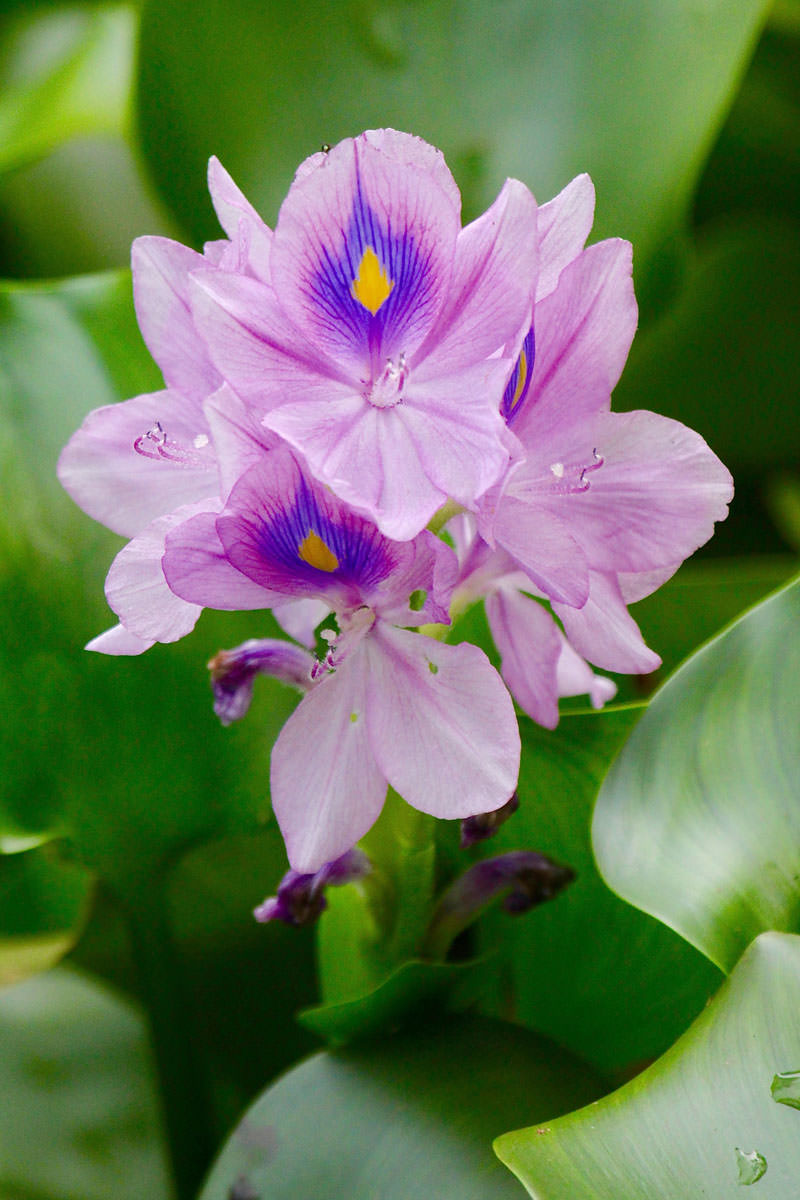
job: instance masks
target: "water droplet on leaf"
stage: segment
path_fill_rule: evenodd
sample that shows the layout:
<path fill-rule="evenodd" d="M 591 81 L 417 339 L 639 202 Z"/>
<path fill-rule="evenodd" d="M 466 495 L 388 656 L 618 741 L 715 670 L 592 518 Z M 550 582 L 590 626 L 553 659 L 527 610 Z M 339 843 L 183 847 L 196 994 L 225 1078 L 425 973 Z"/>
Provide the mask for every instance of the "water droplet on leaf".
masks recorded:
<path fill-rule="evenodd" d="M 745 1152 L 736 1147 L 735 1151 L 738 1169 L 738 1183 L 742 1185 L 752 1185 L 762 1178 L 767 1169 L 767 1159 L 756 1150 Z"/>
<path fill-rule="evenodd" d="M 800 1070 L 780 1072 L 774 1076 L 771 1085 L 771 1096 L 778 1103 L 800 1109 Z"/>

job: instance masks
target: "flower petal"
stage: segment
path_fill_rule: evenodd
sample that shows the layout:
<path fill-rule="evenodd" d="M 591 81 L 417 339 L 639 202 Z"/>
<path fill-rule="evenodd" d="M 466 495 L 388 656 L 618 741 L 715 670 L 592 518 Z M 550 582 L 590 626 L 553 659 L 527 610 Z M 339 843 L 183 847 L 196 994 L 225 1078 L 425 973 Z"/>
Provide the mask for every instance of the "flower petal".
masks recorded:
<path fill-rule="evenodd" d="M 153 522 L 122 549 L 113 562 L 106 579 L 105 592 L 109 604 L 127 630 L 144 641 L 174 642 L 192 631 L 202 610 L 200 605 L 187 602 L 175 594 L 167 584 L 161 563 L 165 547 L 165 539 L 169 531 L 194 516 L 203 503 L 189 505 Z"/>
<path fill-rule="evenodd" d="M 561 649 L 557 665 L 557 678 L 558 694 L 565 697 L 588 694 L 593 708 L 600 709 L 616 695 L 617 687 L 613 680 L 595 674 L 589 665 L 574 649 L 563 635 L 558 635 Z"/>
<path fill-rule="evenodd" d="M 461 818 L 497 809 L 508 800 L 516 785 L 519 765 L 520 742 L 512 701 L 500 678 L 482 651 L 467 643 L 451 646 L 415 633 L 378 623 L 362 644 L 368 661 L 367 718 L 370 743 L 377 763 L 393 788 L 412 806 L 442 818 Z"/>
<path fill-rule="evenodd" d="M 492 207 L 460 232 L 457 240 L 453 274 L 445 309 L 415 358 L 419 363 L 427 357 L 426 371 L 429 376 L 460 370 L 494 353 L 515 339 L 530 321 L 537 257 L 536 202 L 525 185 L 509 178 Z"/>
<path fill-rule="evenodd" d="M 377 130 L 344 141 L 302 166 L 280 211 L 273 244 L 271 271 L 276 293 L 291 321 L 332 356 L 358 363 L 403 354 L 410 358 L 435 322 L 447 294 L 459 222 L 458 194 L 441 154 L 420 139 L 391 130 Z"/>
<path fill-rule="evenodd" d="M 269 263 L 273 234 L 234 182 L 231 177 L 216 157 L 211 156 L 208 166 L 208 187 L 216 213 L 222 227 L 233 243 L 246 238 L 245 260 L 255 276 L 266 282 L 270 280 Z"/>
<path fill-rule="evenodd" d="M 515 410 L 514 433 L 527 446 L 532 447 L 578 417 L 607 409 L 612 391 L 623 368 L 636 327 L 637 311 L 631 276 L 632 251 L 629 243 L 613 238 L 589 247 L 561 272 L 557 289 L 535 307 L 536 356 L 532 380 L 524 403 Z"/>
<path fill-rule="evenodd" d="M 581 609 L 553 603 L 553 609 L 563 624 L 567 637 L 577 651 L 591 662 L 604 669 L 624 673 L 650 673 L 662 663 L 660 657 L 647 647 L 636 623 L 627 611 L 616 580 L 613 576 L 592 573 L 589 599 Z"/>
<path fill-rule="evenodd" d="M 273 748 L 271 763 L 271 790 L 273 807 L 282 832 L 291 866 L 299 872 L 313 872 L 348 850 L 371 828 L 382 808 L 386 792 L 386 780 L 377 765 L 370 745 L 365 718 L 366 666 L 362 652 L 357 651 L 306 696 L 284 726 Z"/>
<path fill-rule="evenodd" d="M 493 639 L 502 658 L 501 673 L 514 698 L 523 710 L 537 723 L 551 729 L 557 726 L 559 718 L 557 677 L 556 670 L 561 650 L 559 631 L 551 616 L 540 604 L 513 588 L 498 588 L 485 599 L 486 613 Z"/>
<path fill-rule="evenodd" d="M 279 439 L 264 427 L 260 411 L 247 404 L 225 384 L 205 402 L 203 409 L 213 441 L 217 456 L 221 495 L 226 498 L 239 478 L 251 467 L 264 459 L 265 455 L 278 445 Z"/>
<path fill-rule="evenodd" d="M 202 270 L 193 274 L 191 291 L 193 316 L 219 371 L 236 392 L 246 400 L 259 404 L 265 412 L 279 403 L 315 396 L 324 399 L 343 390 L 352 395 L 359 391 L 358 379 L 342 373 L 341 369 L 308 341 L 290 322 L 278 303 L 273 289 L 252 278 L 221 271 Z"/>
<path fill-rule="evenodd" d="M 538 209 L 539 257 L 539 267 L 536 294 L 537 304 L 554 290 L 563 269 L 578 257 L 591 230 L 594 215 L 595 193 L 592 181 L 588 174 L 581 174 L 574 179 L 553 199 Z"/>
<path fill-rule="evenodd" d="M 199 405 L 173 390 L 138 396 L 124 402 L 99 408 L 90 413 L 62 451 L 58 465 L 59 480 L 72 497 L 89 515 L 123 536 L 134 536 L 156 518 L 182 505 L 216 495 L 219 487 L 214 450 L 210 442 L 207 423 Z"/>
<path fill-rule="evenodd" d="M 266 609 L 276 602 L 285 602 L 285 595 L 267 589 L 240 572 L 229 560 L 221 543 L 217 529 L 218 506 L 212 511 L 205 512 L 183 522 L 167 534 L 162 566 L 164 575 L 174 594 L 204 607 L 230 611 Z"/>
<path fill-rule="evenodd" d="M 119 624 L 93 638 L 84 649 L 116 656 L 126 656 L 139 655 L 155 644 L 155 639 L 141 639 Z"/>
<path fill-rule="evenodd" d="M 683 560 L 711 537 L 715 522 L 724 519 L 734 491 L 730 474 L 699 435 L 676 421 L 643 410 L 638 412 L 601 414 L 582 434 L 585 456 L 595 447 L 603 465 L 590 475 L 590 486 L 583 492 L 562 498 L 569 501 L 570 526 L 592 565 L 603 572 L 647 572 Z M 572 455 L 574 438 L 566 439 L 565 455 Z"/>
<path fill-rule="evenodd" d="M 572 535 L 568 521 L 560 518 L 544 508 L 535 506 L 509 494 L 502 497 L 491 520 L 486 519 L 487 530 L 498 544 L 510 554 L 536 586 L 552 600 L 579 607 L 585 603 L 589 593 L 588 563 L 581 547 Z"/>
<path fill-rule="evenodd" d="M 138 238 L 132 245 L 133 290 L 138 323 L 147 346 L 161 369 L 168 386 L 200 399 L 214 391 L 221 382 L 193 323 L 188 293 L 190 272 L 208 266 L 203 256 L 177 242 L 161 237 L 150 236 Z"/>

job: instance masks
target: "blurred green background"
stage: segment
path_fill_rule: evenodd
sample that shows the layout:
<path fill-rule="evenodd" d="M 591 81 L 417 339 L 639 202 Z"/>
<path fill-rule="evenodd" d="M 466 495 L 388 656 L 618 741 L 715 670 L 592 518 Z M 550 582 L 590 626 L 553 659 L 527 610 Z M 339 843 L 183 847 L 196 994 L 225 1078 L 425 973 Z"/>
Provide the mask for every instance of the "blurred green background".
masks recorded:
<path fill-rule="evenodd" d="M 299 161 L 325 143 L 386 123 L 418 133 L 442 148 L 463 191 L 465 220 L 487 206 L 508 174 L 519 176 L 544 202 L 580 171 L 591 172 L 599 195 L 594 238 L 617 235 L 633 240 L 640 327 L 614 407 L 653 409 L 698 428 L 735 474 L 737 493 L 729 519 L 701 555 L 635 613 L 669 671 L 697 645 L 795 570 L 800 540 L 800 355 L 800 3 L 747 0 L 363 0 L 326 4 L 297 0 L 169 0 L 137 6 L 20 1 L 0 10 L 0 594 L 2 728 L 0 747 L 0 982 L 17 985 L 0 994 L 0 1041 L 18 1048 L 2 1056 L 0 1090 L 18 1095 L 18 1118 L 0 1157 L 0 1197 L 104 1197 L 109 1161 L 117 1162 L 115 1196 L 165 1189 L 140 1021 L 127 1004 L 140 993 L 148 950 L 141 942 L 156 905 L 167 915 L 181 967 L 181 999 L 212 1099 L 211 1133 L 220 1138 L 249 1096 L 316 1042 L 292 1017 L 315 999 L 312 933 L 255 926 L 249 911 L 274 887 L 286 864 L 266 795 L 270 746 L 294 699 L 265 681 L 243 726 L 222 731 L 213 717 L 204 664 L 217 649 L 272 629 L 263 616 L 205 614 L 191 637 L 133 660 L 87 655 L 82 645 L 114 621 L 103 604 L 102 579 L 121 541 L 91 523 L 61 491 L 53 474 L 59 449 L 90 409 L 160 385 L 135 326 L 127 268 L 131 239 L 156 232 L 196 245 L 219 235 L 205 188 L 205 163 L 215 153 L 271 224 Z M 494 977 L 488 1007 L 549 1033 L 612 1072 L 662 1050 L 701 1006 L 717 978 L 698 954 L 662 929 L 662 970 L 632 970 L 627 1003 L 640 1013 L 627 1030 L 619 1029 L 619 995 L 586 1005 L 611 961 L 613 943 L 590 936 L 597 910 L 640 965 L 654 963 L 649 919 L 599 897 L 597 877 L 564 919 L 526 928 L 523 954 L 535 956 L 538 938 L 578 938 L 583 972 L 571 1007 L 524 978 L 509 1008 L 507 978 Z M 548 847 L 592 872 L 587 815 L 596 785 L 626 728 L 620 716 L 587 733 L 566 722 L 555 743 L 524 727 L 531 763 L 558 751 L 581 763 L 579 816 Z M 86 1109 L 96 1142 L 82 1148 L 63 1128 L 53 1156 L 75 1165 L 66 1175 L 38 1148 L 43 1134 L 99 1089 L 104 1063 L 79 1049 L 87 1021 L 104 1030 L 142 1086 L 135 1121 L 111 1081 L 102 1112 Z M 18 982 L 68 952 L 70 966 L 53 975 Z M 548 837 L 547 825 L 529 820 L 530 837 Z M 98 993 L 97 976 L 117 990 Z M 625 681 L 623 698 L 643 689 Z"/>

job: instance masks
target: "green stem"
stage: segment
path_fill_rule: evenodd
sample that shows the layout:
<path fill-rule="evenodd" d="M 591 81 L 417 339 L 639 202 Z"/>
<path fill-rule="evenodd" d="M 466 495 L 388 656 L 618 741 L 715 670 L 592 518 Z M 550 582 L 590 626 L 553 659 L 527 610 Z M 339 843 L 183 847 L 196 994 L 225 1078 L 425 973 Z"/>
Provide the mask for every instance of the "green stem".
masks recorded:
<path fill-rule="evenodd" d="M 177 1200 L 189 1200 L 196 1195 L 215 1150 L 211 1107 L 193 1029 L 192 1014 L 169 922 L 163 877 L 146 879 L 123 889 L 120 896 L 129 925 L 133 955 L 149 1020 L 176 1192 Z"/>

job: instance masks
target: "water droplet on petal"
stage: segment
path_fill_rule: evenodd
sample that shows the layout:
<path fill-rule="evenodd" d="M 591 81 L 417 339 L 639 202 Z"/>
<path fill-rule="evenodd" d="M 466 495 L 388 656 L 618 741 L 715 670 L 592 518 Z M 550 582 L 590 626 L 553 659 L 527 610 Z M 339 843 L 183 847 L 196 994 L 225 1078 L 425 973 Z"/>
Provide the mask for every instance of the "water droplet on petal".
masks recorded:
<path fill-rule="evenodd" d="M 738 1169 L 738 1184 L 743 1185 L 752 1185 L 762 1178 L 767 1169 L 767 1161 L 763 1155 L 756 1150 L 745 1152 L 736 1147 L 735 1151 Z"/>
<path fill-rule="evenodd" d="M 800 1070 L 780 1072 L 773 1077 L 771 1085 L 771 1096 L 777 1102 L 800 1110 Z"/>

